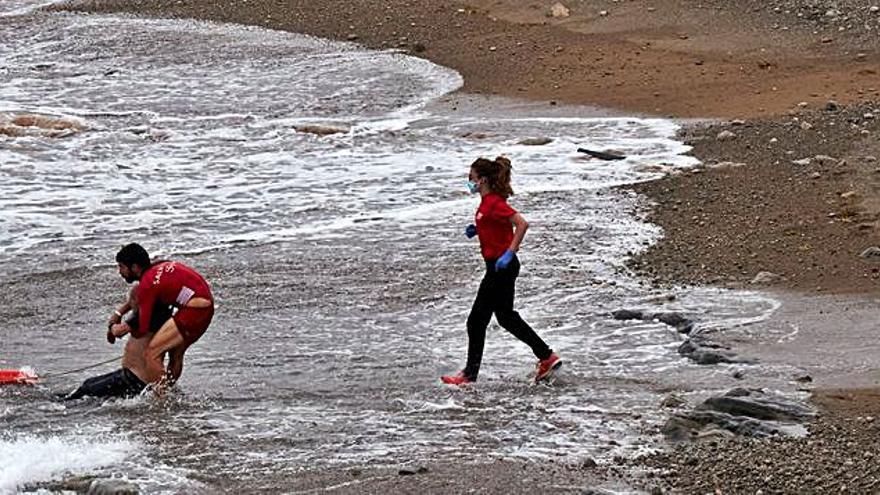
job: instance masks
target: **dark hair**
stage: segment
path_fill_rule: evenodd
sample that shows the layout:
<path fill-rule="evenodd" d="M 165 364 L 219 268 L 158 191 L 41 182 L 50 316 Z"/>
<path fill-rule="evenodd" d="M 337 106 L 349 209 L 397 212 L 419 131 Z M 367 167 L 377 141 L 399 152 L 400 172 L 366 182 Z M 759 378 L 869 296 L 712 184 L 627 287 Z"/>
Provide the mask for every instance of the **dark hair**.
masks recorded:
<path fill-rule="evenodd" d="M 514 193 L 510 183 L 512 167 L 509 159 L 500 155 L 493 160 L 483 158 L 479 158 L 472 163 L 471 168 L 477 176 L 486 180 L 490 190 L 495 193 L 505 198 L 511 197 Z"/>
<path fill-rule="evenodd" d="M 122 247 L 116 256 L 116 261 L 130 268 L 131 268 L 136 264 L 145 270 L 151 266 L 151 262 L 149 254 L 143 247 L 136 243 L 131 243 Z"/>

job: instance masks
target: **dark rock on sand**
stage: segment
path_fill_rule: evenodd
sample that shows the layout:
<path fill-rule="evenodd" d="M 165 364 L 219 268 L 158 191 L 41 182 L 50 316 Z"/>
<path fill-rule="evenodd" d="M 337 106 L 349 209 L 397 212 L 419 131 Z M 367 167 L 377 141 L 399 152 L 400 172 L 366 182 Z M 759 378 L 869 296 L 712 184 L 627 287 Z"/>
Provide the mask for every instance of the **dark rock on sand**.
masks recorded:
<path fill-rule="evenodd" d="M 817 414 L 812 408 L 779 397 L 769 396 L 761 391 L 744 389 L 732 389 L 725 396 L 708 398 L 698 409 L 712 410 L 738 416 L 744 416 L 763 420 L 784 421 L 802 421 L 813 417 Z"/>
<path fill-rule="evenodd" d="M 709 365 L 723 363 L 751 363 L 753 360 L 738 357 L 735 353 L 731 352 L 729 347 L 712 341 L 702 335 L 695 335 L 688 339 L 678 347 L 679 354 L 692 360 L 698 364 Z"/>
<path fill-rule="evenodd" d="M 742 436 L 757 437 L 780 434 L 784 432 L 783 425 L 801 422 L 815 417 L 816 413 L 812 408 L 779 396 L 771 395 L 759 390 L 738 388 L 729 391 L 722 396 L 710 397 L 692 411 L 677 413 L 668 419 L 662 430 L 667 437 L 674 441 L 680 441 L 710 436 L 713 429 L 719 429 Z"/>
<path fill-rule="evenodd" d="M 781 430 L 776 426 L 753 418 L 737 416 L 715 411 L 702 411 L 696 410 L 676 414 L 669 418 L 661 430 L 669 440 L 676 442 L 693 440 L 707 436 L 707 432 L 711 432 L 717 428 L 737 435 L 751 437 L 760 437 L 778 434 Z"/>

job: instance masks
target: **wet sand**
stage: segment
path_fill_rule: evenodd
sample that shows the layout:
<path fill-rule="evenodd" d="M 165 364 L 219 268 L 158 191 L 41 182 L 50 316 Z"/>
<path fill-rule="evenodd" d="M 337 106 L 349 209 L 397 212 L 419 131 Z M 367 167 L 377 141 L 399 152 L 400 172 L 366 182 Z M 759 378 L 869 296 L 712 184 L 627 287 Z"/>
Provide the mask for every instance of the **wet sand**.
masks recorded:
<path fill-rule="evenodd" d="M 769 285 L 777 289 L 795 289 L 773 321 L 781 327 L 807 329 L 794 340 L 775 343 L 765 359 L 783 359 L 810 374 L 817 385 L 831 387 L 813 394 L 828 418 L 816 424 L 833 432 L 842 421 L 856 433 L 840 437 L 842 452 L 853 455 L 876 449 L 872 423 L 857 418 L 877 405 L 875 362 L 869 354 L 875 301 L 869 298 L 812 299 L 804 293 L 869 294 L 877 287 L 878 269 L 858 254 L 879 241 L 876 231 L 877 141 L 878 57 L 877 16 L 863 2 L 841 1 L 838 14 L 819 11 L 803 2 L 704 2 L 699 5 L 676 1 L 613 3 L 590 2 L 571 6 L 570 17 L 548 18 L 549 5 L 510 1 L 439 2 L 424 0 L 382 2 L 288 2 L 283 6 L 264 0 L 227 4 L 205 0 L 120 2 L 115 0 L 77 2 L 88 10 L 204 19 L 252 24 L 359 42 L 374 48 L 400 48 L 456 69 L 465 76 L 465 92 L 528 98 L 548 105 L 557 102 L 613 107 L 624 111 L 687 118 L 741 118 L 745 121 L 691 125 L 683 134 L 704 164 L 739 163 L 674 176 L 635 188 L 657 204 L 651 219 L 664 228 L 666 238 L 633 265 L 661 285 L 683 282 L 744 287 L 762 270 L 779 275 Z M 741 481 L 763 471 L 676 472 L 663 486 L 687 492 L 715 488 L 727 491 L 741 489 Z M 719 466 L 757 451 L 784 460 L 788 451 L 774 442 L 735 442 L 716 449 Z M 823 457 L 823 444 L 804 441 L 795 445 L 832 482 L 838 457 Z M 773 466 L 767 470 L 790 483 L 767 488 L 785 493 L 815 485 Z M 731 341 L 739 351 L 761 353 L 760 336 L 750 335 Z M 875 489 L 869 476 L 864 484 L 834 485 L 835 489 L 852 492 Z M 689 453 L 674 451 L 670 463 L 689 459 Z M 718 139 L 722 131 L 730 131 L 735 136 Z M 802 166 L 791 162 L 814 157 Z M 814 160 L 820 154 L 834 160 Z"/>
<path fill-rule="evenodd" d="M 371 48 L 401 49 L 459 71 L 465 78 L 464 92 L 602 106 L 675 117 L 743 117 L 779 115 L 803 100 L 822 103 L 831 97 L 845 103 L 878 94 L 877 69 L 880 41 L 855 20 L 878 27 L 861 2 L 849 0 L 840 6 L 847 20 L 815 19 L 814 11 L 793 0 L 781 3 L 780 11 L 759 0 L 735 3 L 719 0 L 697 3 L 676 0 L 621 2 L 570 2 L 568 17 L 550 17 L 551 2 L 524 2 L 520 0 L 393 0 L 380 3 L 344 0 L 275 2 L 268 0 L 217 2 L 210 0 L 78 0 L 74 5 L 95 12 L 119 11 L 151 15 L 192 18 L 255 25 L 356 42 Z M 853 26 L 839 33 L 838 26 Z"/>

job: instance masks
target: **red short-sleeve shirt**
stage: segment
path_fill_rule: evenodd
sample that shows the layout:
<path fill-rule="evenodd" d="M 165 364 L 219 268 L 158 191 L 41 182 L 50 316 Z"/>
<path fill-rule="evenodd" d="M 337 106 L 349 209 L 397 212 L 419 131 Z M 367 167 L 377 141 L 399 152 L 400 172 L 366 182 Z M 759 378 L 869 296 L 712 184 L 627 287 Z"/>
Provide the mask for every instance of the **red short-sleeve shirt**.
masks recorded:
<path fill-rule="evenodd" d="M 509 248 L 514 236 L 511 218 L 518 212 L 508 205 L 506 199 L 494 192 L 483 196 L 475 216 L 475 221 L 480 242 L 482 256 L 487 260 L 498 259 Z"/>
<path fill-rule="evenodd" d="M 157 302 L 168 305 L 183 306 L 193 297 L 197 297 L 214 300 L 207 282 L 201 275 L 191 268 L 178 262 L 165 261 L 156 263 L 142 274 L 137 291 L 137 295 L 139 310 L 139 329 L 131 331 L 134 337 L 141 337 L 149 331 L 152 311 L 154 306 Z"/>

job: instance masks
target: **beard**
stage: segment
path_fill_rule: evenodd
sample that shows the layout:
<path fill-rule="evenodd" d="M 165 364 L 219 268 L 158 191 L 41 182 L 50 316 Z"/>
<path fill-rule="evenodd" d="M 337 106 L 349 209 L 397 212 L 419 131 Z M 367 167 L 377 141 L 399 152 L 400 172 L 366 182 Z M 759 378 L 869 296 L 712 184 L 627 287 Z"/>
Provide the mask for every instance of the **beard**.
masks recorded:
<path fill-rule="evenodd" d="M 139 278 L 133 275 L 129 275 L 131 276 L 123 277 L 126 282 L 131 284 L 136 282 L 140 279 Z"/>

